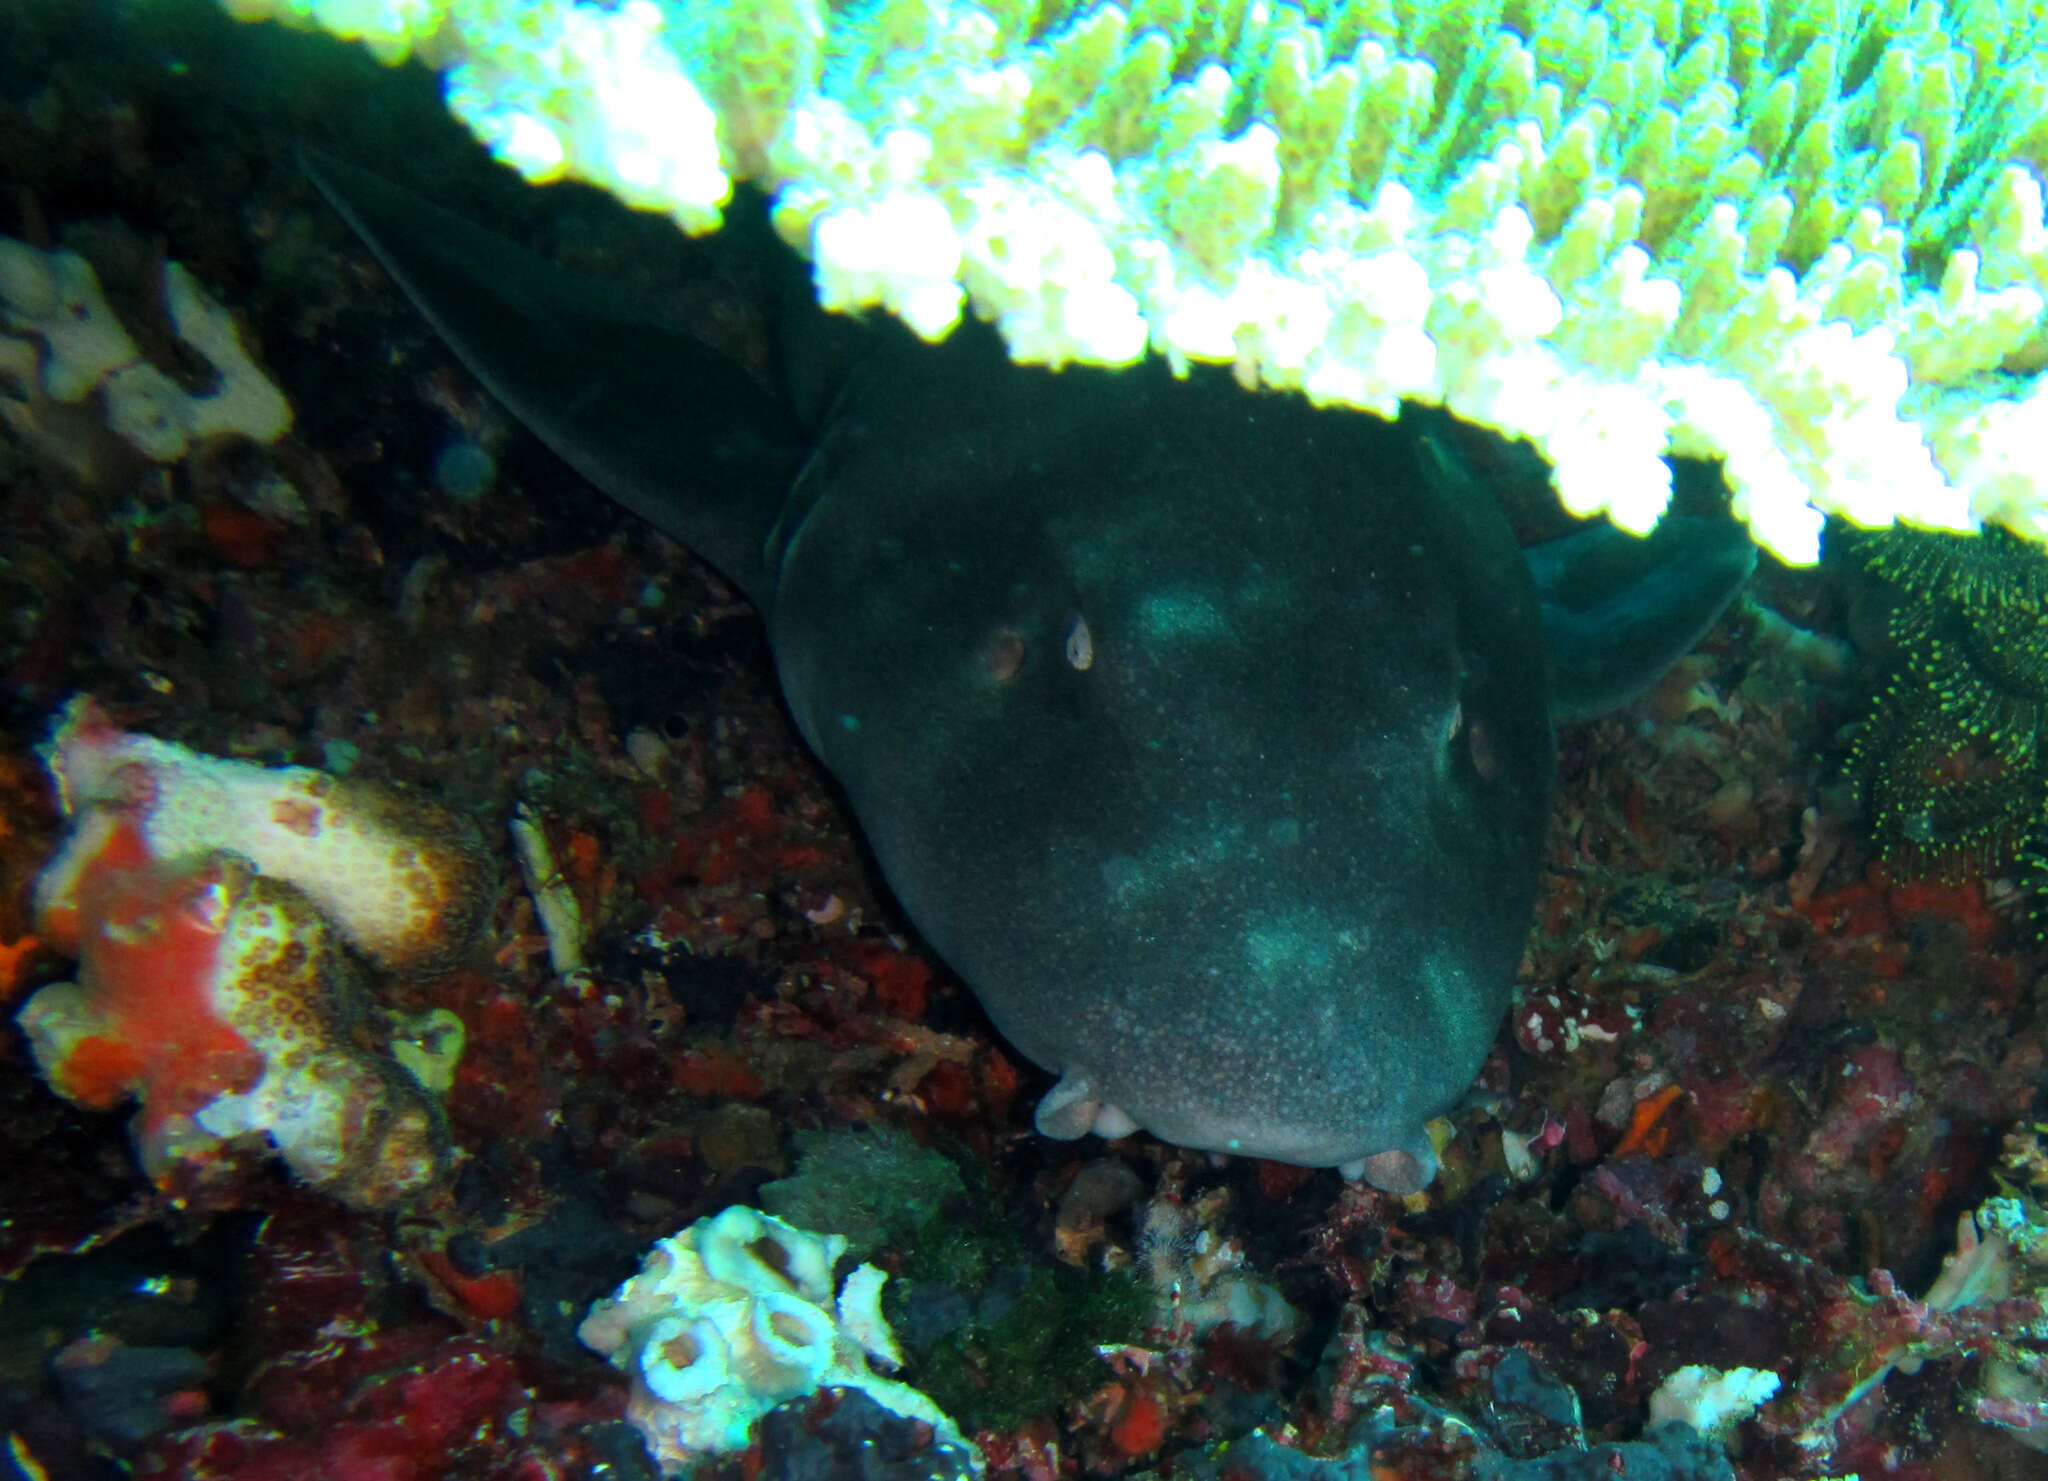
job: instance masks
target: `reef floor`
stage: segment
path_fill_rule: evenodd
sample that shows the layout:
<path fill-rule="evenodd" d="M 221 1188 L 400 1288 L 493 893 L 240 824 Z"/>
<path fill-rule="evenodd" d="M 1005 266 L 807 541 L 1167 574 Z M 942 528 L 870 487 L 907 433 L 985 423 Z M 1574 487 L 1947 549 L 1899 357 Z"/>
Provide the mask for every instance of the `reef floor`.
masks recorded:
<path fill-rule="evenodd" d="M 85 254 L 147 355 L 199 384 L 152 296 L 169 259 L 235 312 L 296 417 L 278 442 L 215 441 L 170 464 L 139 457 L 86 405 L 19 404 L 0 429 L 0 999 L 11 1011 L 72 968 L 33 936 L 28 898 L 61 824 L 36 748 L 70 695 L 92 693 L 128 727 L 207 752 L 401 783 L 478 824 L 502 874 L 480 942 L 448 972 L 374 977 L 375 1027 L 450 1011 L 464 1040 L 442 1107 L 454 1160 L 448 1177 L 403 1212 L 357 1210 L 305 1188 L 255 1147 L 186 1180 L 140 1174 L 122 1110 L 83 1111 L 45 1086 L 20 1032 L 0 1033 L 0 1466 L 30 1477 L 651 1477 L 619 1376 L 575 1340 L 575 1325 L 660 1236 L 799 1174 L 817 1204 L 867 1228 L 908 1364 L 1004 1476 L 1271 1475 L 1306 1467 L 1383 1481 L 1494 1477 L 1991 1478 L 2041 1475 L 2043 1273 L 2021 1258 L 2043 1194 L 2041 956 L 2024 897 L 1999 866 L 1950 881 L 1890 877 L 1864 838 L 1844 772 L 1883 660 L 1867 585 L 1845 570 L 1771 570 L 1651 697 L 1561 736 L 1560 794 L 1519 1002 L 1445 1140 L 1440 1180 L 1408 1201 L 1293 1166 L 1192 1155 L 1141 1137 L 1050 1143 L 1029 1122 L 1049 1079 L 1014 1054 L 887 900 L 838 800 L 780 709 L 758 619 L 712 572 L 610 507 L 508 420 L 441 347 L 297 172 L 302 143 L 374 164 L 575 264 L 668 297 L 681 320 L 743 357 L 764 358 L 766 269 L 579 191 L 529 192 L 445 120 L 431 81 L 275 28 L 232 25 L 210 5 L 29 2 L 0 9 L 0 234 Z M 828 1403 L 800 1408 L 710 1470 L 732 1478 L 925 1474 L 916 1443 L 876 1444 Z M 1776 1394 L 1709 1442 L 1650 1429 L 1652 1396 L 1693 1366 L 1775 1374 Z M 519 807 L 538 823 L 582 923 L 582 968 L 561 972 L 505 830 Z M 832 1181 L 856 1162 L 930 1192 L 911 1229 Z M 1544 507 L 1541 469 L 1478 437 L 1467 451 L 1521 508 Z M 1959 1223 L 1997 1194 L 2030 1223 L 1959 1258 Z"/>

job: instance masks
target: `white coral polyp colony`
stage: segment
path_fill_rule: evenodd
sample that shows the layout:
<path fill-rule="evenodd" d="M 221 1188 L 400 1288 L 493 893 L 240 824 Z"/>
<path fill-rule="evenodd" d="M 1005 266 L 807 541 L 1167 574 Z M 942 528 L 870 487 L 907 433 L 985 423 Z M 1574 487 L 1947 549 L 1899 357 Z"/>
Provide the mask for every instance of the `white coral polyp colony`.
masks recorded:
<path fill-rule="evenodd" d="M 656 1243 L 637 1275 L 591 1308 L 578 1336 L 632 1380 L 628 1416 L 668 1474 L 678 1474 L 701 1458 L 745 1449 L 753 1423 L 779 1404 L 830 1387 L 857 1388 L 894 1413 L 929 1424 L 937 1441 L 962 1444 L 955 1425 L 918 1390 L 873 1372 L 871 1359 L 893 1369 L 902 1362 L 879 1305 L 885 1276 L 873 1266 L 861 1265 L 834 1291 L 833 1269 L 847 1248 L 842 1236 L 814 1234 L 747 1207 L 735 1206 Z"/>
<path fill-rule="evenodd" d="M 777 227 L 812 258 L 822 301 L 837 309 L 886 308 L 932 339 L 969 310 L 997 324 L 1020 362 L 1124 364 L 1144 354 L 1231 364 L 1241 380 L 1387 416 L 1412 399 L 1540 447 L 1568 510 L 1647 530 L 1669 501 L 1671 454 L 1721 461 L 1738 514 L 1784 560 L 1815 560 L 1824 516 L 1968 531 L 1990 520 L 2048 542 L 2048 228 L 2041 180 L 2048 163 L 2048 8 L 2036 0 L 1734 0 L 1710 6 L 1606 6 L 1594 0 L 1358 0 L 1330 7 L 1193 5 L 1186 0 L 888 0 L 847 8 L 817 0 L 579 3 L 574 0 L 223 0 L 236 15 L 307 22 L 446 69 L 455 114 L 528 179 L 582 178 L 699 231 L 717 224 L 733 180 L 751 179 L 775 195 Z"/>
<path fill-rule="evenodd" d="M 174 262 L 164 264 L 161 282 L 163 311 L 176 335 L 211 366 L 216 384 L 203 394 L 189 391 L 145 356 L 107 300 L 90 262 L 70 251 L 46 251 L 0 236 L 0 419 L 25 427 L 37 402 L 77 403 L 99 396 L 108 426 L 143 455 L 160 462 L 177 462 L 192 448 L 213 439 L 238 437 L 268 443 L 282 436 L 293 420 L 289 403 L 251 358 L 230 313 L 206 294 L 186 269 Z"/>

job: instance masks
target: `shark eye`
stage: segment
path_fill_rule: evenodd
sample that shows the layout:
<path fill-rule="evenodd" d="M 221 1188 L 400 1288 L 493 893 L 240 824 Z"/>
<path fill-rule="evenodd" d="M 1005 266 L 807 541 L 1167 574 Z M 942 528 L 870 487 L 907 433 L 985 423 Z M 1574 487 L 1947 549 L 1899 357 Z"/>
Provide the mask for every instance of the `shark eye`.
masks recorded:
<path fill-rule="evenodd" d="M 981 660 L 989 677 L 999 683 L 1007 682 L 1015 678 L 1021 668 L 1025 653 L 1025 646 L 1022 636 L 1014 629 L 1005 627 L 995 630 L 985 642 L 981 650 Z"/>
<path fill-rule="evenodd" d="M 1065 640 L 1065 655 L 1068 662 L 1074 669 L 1084 671 L 1090 668 L 1094 660 L 1092 636 L 1084 618 L 1076 614 L 1070 623 Z"/>

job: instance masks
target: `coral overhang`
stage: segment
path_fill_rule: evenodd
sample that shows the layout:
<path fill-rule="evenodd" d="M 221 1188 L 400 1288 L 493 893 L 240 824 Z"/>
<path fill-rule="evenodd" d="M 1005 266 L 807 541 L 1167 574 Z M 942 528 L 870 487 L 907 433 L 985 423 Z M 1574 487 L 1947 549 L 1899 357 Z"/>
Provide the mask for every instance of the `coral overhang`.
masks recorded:
<path fill-rule="evenodd" d="M 369 7 L 340 0 L 225 0 L 234 15 L 316 25 L 445 70 L 448 106 L 501 158 L 532 180 L 584 179 L 698 232 L 716 226 L 735 179 L 773 191 L 779 229 L 810 256 L 827 307 L 885 307 L 930 339 L 947 334 L 966 307 L 998 324 L 1020 362 L 1123 364 L 1145 354 L 1233 364 L 1243 380 L 1389 416 L 1403 400 L 1431 403 L 1542 449 L 1567 509 L 1645 531 L 1668 501 L 1672 454 L 1721 461 L 1736 505 L 1763 545 L 1790 562 L 1815 560 L 1824 514 L 1968 532 L 1990 521 L 2048 540 L 2046 224 L 2048 12 L 2037 0 L 1603 6 L 1580 0 L 1285 5 L 887 0 L 872 5 L 436 0 Z"/>

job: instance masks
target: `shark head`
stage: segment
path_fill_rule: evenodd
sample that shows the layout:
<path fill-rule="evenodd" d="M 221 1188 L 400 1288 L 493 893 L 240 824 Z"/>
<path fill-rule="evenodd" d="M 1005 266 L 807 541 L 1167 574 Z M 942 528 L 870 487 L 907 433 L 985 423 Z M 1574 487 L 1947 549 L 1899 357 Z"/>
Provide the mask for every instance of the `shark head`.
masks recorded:
<path fill-rule="evenodd" d="M 454 349 L 517 416 L 608 494 L 722 568 L 762 608 L 785 697 L 807 741 L 841 784 L 888 883 L 912 920 L 1023 1054 L 1061 1077 L 1037 1113 L 1052 1137 L 1146 1129 L 1178 1145 L 1342 1168 L 1400 1192 L 1425 1186 L 1436 1167 L 1424 1124 L 1464 1094 L 1508 1006 L 1531 911 L 1554 766 L 1552 716 L 1625 699 L 1686 650 L 1747 576 L 1754 554 L 1737 524 L 1667 528 L 1649 543 L 1598 526 L 1525 559 L 1488 492 L 1447 470 L 1417 426 L 1244 391 L 1223 374 L 1018 368 L 988 331 L 962 330 L 937 347 L 877 329 L 825 389 L 776 394 L 635 306 L 358 170 L 321 162 L 314 176 Z"/>

